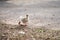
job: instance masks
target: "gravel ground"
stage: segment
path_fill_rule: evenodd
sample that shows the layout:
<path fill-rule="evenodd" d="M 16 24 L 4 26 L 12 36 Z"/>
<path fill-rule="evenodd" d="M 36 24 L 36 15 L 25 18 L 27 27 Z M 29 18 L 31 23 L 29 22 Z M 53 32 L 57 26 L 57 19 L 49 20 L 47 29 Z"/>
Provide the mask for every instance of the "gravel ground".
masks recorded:
<path fill-rule="evenodd" d="M 30 28 L 27 26 L 22 26 L 14 25 L 8 24 L 10 25 L 3 23 L 0 22 L 0 40 L 8 40 L 6 39 L 11 40 L 60 40 L 60 30 L 54 30 L 48 29 L 44 27 L 36 28 Z"/>

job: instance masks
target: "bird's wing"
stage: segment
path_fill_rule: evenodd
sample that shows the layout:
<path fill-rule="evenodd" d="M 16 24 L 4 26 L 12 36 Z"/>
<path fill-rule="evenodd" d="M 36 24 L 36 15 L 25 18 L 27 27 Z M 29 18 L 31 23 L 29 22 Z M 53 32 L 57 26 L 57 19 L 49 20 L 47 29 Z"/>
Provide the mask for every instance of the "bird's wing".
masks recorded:
<path fill-rule="evenodd" d="M 21 20 L 25 17 L 21 16 L 19 18 L 18 17 L 19 21 L 23 21 Z"/>

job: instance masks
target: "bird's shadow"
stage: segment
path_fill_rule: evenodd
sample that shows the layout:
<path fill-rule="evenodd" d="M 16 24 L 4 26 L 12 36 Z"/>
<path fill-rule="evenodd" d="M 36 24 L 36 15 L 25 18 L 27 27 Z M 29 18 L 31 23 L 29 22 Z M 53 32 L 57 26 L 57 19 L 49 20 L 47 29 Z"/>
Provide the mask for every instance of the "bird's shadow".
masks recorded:
<path fill-rule="evenodd" d="M 18 25 L 15 29 L 16 29 L 20 30 L 26 28 L 28 26 L 22 25 Z"/>

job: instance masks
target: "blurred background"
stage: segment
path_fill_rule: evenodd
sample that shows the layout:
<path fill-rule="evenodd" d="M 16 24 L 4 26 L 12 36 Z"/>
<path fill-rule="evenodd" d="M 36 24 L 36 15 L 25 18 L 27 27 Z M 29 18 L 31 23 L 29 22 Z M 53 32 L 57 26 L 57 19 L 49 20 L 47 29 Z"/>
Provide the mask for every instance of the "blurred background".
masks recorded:
<path fill-rule="evenodd" d="M 60 26 L 60 0 L 0 0 L 0 20 L 4 22 L 9 24 L 13 24 L 16 25 L 19 20 L 19 17 L 22 16 L 26 15 L 27 13 L 29 15 L 30 25 L 41 26 L 45 26 L 51 28 L 52 28 L 53 25 L 53 28 L 58 28 L 59 30 Z M 32 24 L 31 25 L 31 23 L 32 23 Z M 51 25 L 48 25 L 49 24 Z"/>

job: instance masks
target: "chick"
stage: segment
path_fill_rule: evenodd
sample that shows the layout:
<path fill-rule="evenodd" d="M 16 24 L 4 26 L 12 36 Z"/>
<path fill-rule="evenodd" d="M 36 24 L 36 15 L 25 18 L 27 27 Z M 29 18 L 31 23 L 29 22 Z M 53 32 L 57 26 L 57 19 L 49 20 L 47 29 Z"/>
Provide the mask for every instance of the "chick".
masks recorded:
<path fill-rule="evenodd" d="M 21 18 L 18 24 L 23 26 L 26 25 L 27 27 L 28 19 L 28 15 L 25 16 L 27 17 L 21 17 Z"/>

